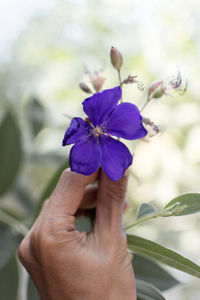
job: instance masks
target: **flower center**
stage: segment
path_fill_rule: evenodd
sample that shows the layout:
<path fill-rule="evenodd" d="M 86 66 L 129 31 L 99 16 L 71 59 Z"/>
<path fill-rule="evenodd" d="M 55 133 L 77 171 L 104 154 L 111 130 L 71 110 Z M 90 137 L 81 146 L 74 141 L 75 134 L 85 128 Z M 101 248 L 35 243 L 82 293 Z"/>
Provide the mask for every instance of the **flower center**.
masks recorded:
<path fill-rule="evenodd" d="M 101 136 L 99 135 L 103 134 L 103 132 L 100 126 L 96 126 L 98 127 L 94 127 L 93 130 L 93 135 L 96 137 Z"/>
<path fill-rule="evenodd" d="M 87 118 L 84 120 L 88 123 L 89 123 L 92 128 L 89 134 L 89 135 L 93 135 L 93 136 L 98 138 L 101 135 L 106 134 L 106 130 L 107 132 L 105 124 L 101 124 L 95 127 L 90 121 L 89 118 Z"/>

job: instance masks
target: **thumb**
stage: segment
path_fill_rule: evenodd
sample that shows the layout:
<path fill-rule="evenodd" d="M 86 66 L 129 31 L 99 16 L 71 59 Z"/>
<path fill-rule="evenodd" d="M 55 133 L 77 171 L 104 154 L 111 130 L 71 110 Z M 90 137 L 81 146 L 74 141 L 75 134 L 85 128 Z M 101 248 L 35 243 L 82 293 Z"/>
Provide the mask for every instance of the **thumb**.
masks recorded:
<path fill-rule="evenodd" d="M 122 178 L 118 182 L 112 181 L 102 170 L 99 179 L 99 187 L 97 197 L 96 217 L 95 224 L 95 230 L 97 234 L 104 235 L 112 234 L 112 236 L 117 236 L 123 231 L 122 224 L 122 216 L 124 209 L 126 191 L 127 187 L 128 177 L 128 171 L 127 169 Z"/>

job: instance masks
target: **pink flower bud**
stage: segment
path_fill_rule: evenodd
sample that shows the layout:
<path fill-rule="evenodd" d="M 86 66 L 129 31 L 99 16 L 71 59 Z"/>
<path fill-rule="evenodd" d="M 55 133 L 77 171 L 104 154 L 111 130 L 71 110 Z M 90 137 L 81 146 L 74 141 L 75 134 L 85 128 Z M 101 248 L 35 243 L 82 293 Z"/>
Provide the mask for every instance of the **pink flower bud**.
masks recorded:
<path fill-rule="evenodd" d="M 111 62 L 114 68 L 119 71 L 122 65 L 123 61 L 123 59 L 121 53 L 116 49 L 118 48 L 112 47 L 111 46 L 110 56 Z"/>
<path fill-rule="evenodd" d="M 165 93 L 165 88 L 163 84 L 163 81 L 162 80 L 158 80 L 154 82 L 150 85 L 148 92 L 148 98 L 149 100 L 153 98 L 158 98 L 162 97 Z"/>
<path fill-rule="evenodd" d="M 97 79 L 92 82 L 93 87 L 97 93 L 98 92 L 101 90 L 101 89 L 104 83 L 105 79 L 104 77 L 100 77 L 100 76 L 96 78 Z"/>
<path fill-rule="evenodd" d="M 88 93 L 92 93 L 92 92 L 88 85 L 84 82 L 80 82 L 79 85 L 79 86 L 84 92 Z"/>

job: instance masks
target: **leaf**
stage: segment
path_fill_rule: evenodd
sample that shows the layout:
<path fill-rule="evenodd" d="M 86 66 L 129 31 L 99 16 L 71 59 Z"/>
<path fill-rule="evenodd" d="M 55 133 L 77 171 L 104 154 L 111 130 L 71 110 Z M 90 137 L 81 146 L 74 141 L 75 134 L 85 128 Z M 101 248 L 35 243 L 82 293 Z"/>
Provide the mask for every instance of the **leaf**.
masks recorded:
<path fill-rule="evenodd" d="M 165 207 L 166 208 L 170 207 L 171 206 L 176 203 L 180 203 L 180 207 L 184 205 L 187 205 L 186 208 L 185 208 L 179 212 L 176 216 L 180 216 L 192 214 L 199 212 L 200 212 L 200 193 L 186 193 L 188 194 L 183 194 L 179 196 L 178 196 L 169 202 Z"/>
<path fill-rule="evenodd" d="M 23 206 L 23 207 L 29 215 L 33 213 L 34 205 L 33 200 L 31 198 L 30 193 L 27 192 L 25 187 L 21 186 L 19 184 L 13 188 L 12 191 L 15 196 L 15 198 L 16 202 L 20 202 L 18 203 Z"/>
<path fill-rule="evenodd" d="M 0 269 L 2 269 L 8 261 L 16 249 L 18 245 L 19 241 L 17 237 L 11 231 L 10 227 L 4 224 L 0 223 L 0 263 Z"/>
<path fill-rule="evenodd" d="M 169 289 L 173 287 L 179 283 L 179 281 L 174 278 L 171 274 L 161 267 L 156 263 L 146 258 L 139 255 L 135 254 L 133 258 L 132 263 L 136 279 L 142 280 L 151 284 L 158 288 L 159 290 L 163 291 Z"/>
<path fill-rule="evenodd" d="M 41 299 L 37 290 L 37 288 L 36 288 L 34 283 L 30 277 L 29 276 L 28 282 L 27 297 L 27 299 L 32 300 L 41 300 Z"/>
<path fill-rule="evenodd" d="M 151 205 L 147 203 L 143 203 L 139 205 L 137 212 L 136 219 L 138 219 L 144 217 L 148 215 L 154 214 L 156 212 L 155 208 Z"/>
<path fill-rule="evenodd" d="M 144 281 L 136 279 L 136 284 L 137 296 L 137 300 L 165 300 L 165 299 L 158 289 L 152 285 Z"/>
<path fill-rule="evenodd" d="M 37 98 L 33 97 L 32 97 L 29 103 L 27 110 L 27 115 L 28 121 L 31 126 L 32 131 L 34 136 L 35 136 L 39 133 L 42 128 L 44 124 L 45 112 L 44 108 L 38 100 Z"/>
<path fill-rule="evenodd" d="M 5 117 L 0 127 L 0 144 L 1 142 L 0 152 L 0 196 L 2 195 L 10 188 L 14 181 L 18 172 L 22 158 L 21 135 L 17 124 L 12 114 L 8 112 Z"/>
<path fill-rule="evenodd" d="M 127 235 L 127 238 L 128 248 L 135 253 L 143 255 L 148 258 L 153 259 L 172 267 L 199 278 L 200 278 L 200 266 L 199 266 L 188 259 L 173 251 L 158 244 L 154 242 L 140 237 L 135 235 Z"/>
<path fill-rule="evenodd" d="M 76 230 L 81 231 L 85 231 L 90 232 L 92 227 L 91 222 L 92 221 L 88 218 L 84 217 L 78 217 L 80 218 L 76 218 L 75 221 L 75 226 Z"/>
<path fill-rule="evenodd" d="M 44 190 L 40 200 L 36 209 L 35 215 L 35 219 L 37 217 L 42 207 L 43 203 L 51 194 L 56 186 L 57 182 L 61 175 L 64 170 L 65 169 L 69 167 L 69 165 L 68 161 L 65 161 L 59 168 L 52 177 L 47 185 Z"/>
<path fill-rule="evenodd" d="M 7 263 L 0 271 L 0 298 L 3 300 L 11 300 L 16 299 L 18 284 L 18 269 L 16 259 L 14 255 L 13 255 L 9 261 Z"/>

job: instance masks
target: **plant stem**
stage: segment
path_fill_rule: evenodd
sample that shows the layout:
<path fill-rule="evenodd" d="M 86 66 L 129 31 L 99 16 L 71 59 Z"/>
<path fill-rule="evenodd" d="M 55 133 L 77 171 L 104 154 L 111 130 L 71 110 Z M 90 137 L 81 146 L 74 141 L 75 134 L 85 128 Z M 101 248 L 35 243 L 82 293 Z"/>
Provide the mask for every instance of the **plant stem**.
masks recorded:
<path fill-rule="evenodd" d="M 145 108 L 149 102 L 149 99 L 147 99 L 147 100 L 141 109 L 140 112 L 141 113 Z"/>
<path fill-rule="evenodd" d="M 120 87 L 121 89 L 123 84 L 122 83 L 121 77 L 121 73 L 119 69 L 118 71 L 118 75 Z M 123 98 L 121 96 L 120 103 L 124 102 L 123 101 Z"/>
<path fill-rule="evenodd" d="M 131 229 L 130 228 L 142 223 L 153 218 L 156 218 L 161 216 L 163 215 L 159 212 L 160 213 L 155 213 L 151 215 L 146 216 L 137 220 L 133 223 L 130 225 L 126 227 L 125 226 L 125 230 Z"/>
<path fill-rule="evenodd" d="M 14 229 L 16 231 L 24 236 L 26 235 L 29 230 L 25 225 L 14 218 L 6 213 L 7 212 L 0 211 L 0 222 L 1 222 L 8 225 Z"/>

